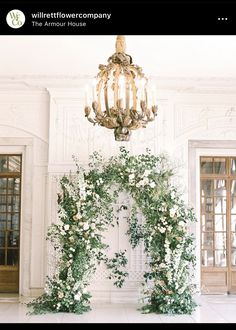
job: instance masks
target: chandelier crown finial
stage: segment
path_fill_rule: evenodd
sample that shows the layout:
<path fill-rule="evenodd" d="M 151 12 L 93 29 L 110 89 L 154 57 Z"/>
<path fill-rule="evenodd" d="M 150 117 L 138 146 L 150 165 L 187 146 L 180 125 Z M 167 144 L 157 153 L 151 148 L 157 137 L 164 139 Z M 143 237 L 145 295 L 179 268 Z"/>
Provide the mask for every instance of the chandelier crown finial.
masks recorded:
<path fill-rule="evenodd" d="M 126 46 L 125 37 L 121 35 L 118 35 L 116 41 L 116 53 L 125 53 L 126 51 Z"/>

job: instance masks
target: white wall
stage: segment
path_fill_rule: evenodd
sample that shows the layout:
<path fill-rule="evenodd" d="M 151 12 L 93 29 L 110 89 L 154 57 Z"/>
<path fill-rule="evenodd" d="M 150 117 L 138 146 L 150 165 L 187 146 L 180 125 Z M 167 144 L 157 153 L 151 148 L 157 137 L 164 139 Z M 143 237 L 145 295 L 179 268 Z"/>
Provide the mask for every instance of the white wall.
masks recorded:
<path fill-rule="evenodd" d="M 45 201 L 48 154 L 48 132 L 49 110 L 49 100 L 48 93 L 44 90 L 17 89 L 13 86 L 7 90 L 0 90 L 0 152 L 5 153 L 19 153 L 23 154 L 22 197 L 21 227 L 20 262 L 20 294 L 27 295 L 37 293 L 39 288 L 42 288 L 44 280 L 45 266 L 44 258 L 45 254 L 44 240 L 45 234 Z"/>
<path fill-rule="evenodd" d="M 197 185 L 189 191 L 190 182 L 192 171 L 197 175 L 196 161 L 189 160 L 189 142 L 195 140 L 214 140 L 213 147 L 217 148 L 217 141 L 223 141 L 236 140 L 236 84 L 234 79 L 162 79 L 157 80 L 159 112 L 155 122 L 149 124 L 147 128 L 133 131 L 130 142 L 115 142 L 112 130 L 94 126 L 88 122 L 83 113 L 84 101 L 83 87 L 86 80 L 82 77 L 75 80 L 69 77 L 60 78 L 56 77 L 33 77 L 27 78 L 23 77 L 13 82 L 8 79 L 0 87 L 0 153 L 3 148 L 22 152 L 24 157 L 21 247 L 21 281 L 20 292 L 24 295 L 36 295 L 42 289 L 46 272 L 51 270 L 47 265 L 48 252 L 45 242 L 45 235 L 48 225 L 56 220 L 56 193 L 60 176 L 74 169 L 72 154 L 76 154 L 85 166 L 88 161 L 88 156 L 95 150 L 108 157 L 118 152 L 119 146 L 124 145 L 134 154 L 144 152 L 147 147 L 151 149 L 154 154 L 166 150 L 176 164 L 180 164 L 178 174 L 178 181 L 183 189 L 185 198 L 195 204 L 193 196 L 198 194 Z M 93 288 L 104 299 L 117 300 L 121 297 L 125 299 L 137 296 L 137 289 L 145 258 L 140 250 L 134 252 L 128 250 L 130 271 L 133 273 L 121 295 L 117 293 L 103 277 L 104 273 L 102 269 L 96 276 Z M 122 246 L 127 246 L 127 239 L 124 234 L 125 228 L 121 226 L 119 230 L 111 230 L 108 234 L 117 247 Z M 189 161 L 193 162 L 190 170 Z M 192 228 L 196 233 L 197 223 L 196 228 Z"/>

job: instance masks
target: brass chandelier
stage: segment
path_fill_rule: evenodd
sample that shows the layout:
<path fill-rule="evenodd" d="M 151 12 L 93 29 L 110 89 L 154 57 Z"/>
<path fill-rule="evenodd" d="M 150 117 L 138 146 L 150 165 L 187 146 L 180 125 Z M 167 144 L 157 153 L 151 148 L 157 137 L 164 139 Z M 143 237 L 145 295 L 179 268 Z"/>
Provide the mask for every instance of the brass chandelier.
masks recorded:
<path fill-rule="evenodd" d="M 151 90 L 148 86 L 148 80 L 142 72 L 142 68 L 132 63 L 132 57 L 126 53 L 125 40 L 125 36 L 117 36 L 116 43 L 116 52 L 108 58 L 108 65 L 99 64 L 100 71 L 94 80 L 92 88 L 92 94 L 86 87 L 86 95 L 85 116 L 91 123 L 100 125 L 109 129 L 114 129 L 115 141 L 129 141 L 131 131 L 145 126 L 148 122 L 153 121 L 157 113 L 157 109 L 155 93 L 155 89 Z M 92 97 L 91 107 L 90 103 Z"/>

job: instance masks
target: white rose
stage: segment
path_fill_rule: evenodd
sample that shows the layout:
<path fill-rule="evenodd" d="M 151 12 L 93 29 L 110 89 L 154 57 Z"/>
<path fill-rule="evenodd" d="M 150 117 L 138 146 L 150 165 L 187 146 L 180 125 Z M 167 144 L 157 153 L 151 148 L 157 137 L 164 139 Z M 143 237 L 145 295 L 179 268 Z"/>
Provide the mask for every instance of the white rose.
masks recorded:
<path fill-rule="evenodd" d="M 176 212 L 176 208 L 171 208 L 170 211 L 170 217 L 173 218 L 175 216 Z"/>
<path fill-rule="evenodd" d="M 185 226 L 185 222 L 184 221 L 180 221 L 179 224 L 180 226 L 184 227 Z"/>
<path fill-rule="evenodd" d="M 65 226 L 64 224 L 64 229 L 65 231 L 69 230 L 70 227 L 67 223 Z"/>
<path fill-rule="evenodd" d="M 134 178 L 134 174 L 130 174 L 129 177 L 129 181 L 132 181 Z"/>
<path fill-rule="evenodd" d="M 156 185 L 154 181 L 153 181 L 149 184 L 151 188 L 154 188 Z"/>
<path fill-rule="evenodd" d="M 89 229 L 89 227 L 88 223 L 84 223 L 83 227 L 83 231 L 84 229 L 85 231 Z"/>
<path fill-rule="evenodd" d="M 166 228 L 164 227 L 159 227 L 159 231 L 162 233 L 164 233 L 166 230 Z"/>
<path fill-rule="evenodd" d="M 64 297 L 64 293 L 63 292 L 59 292 L 58 294 L 58 298 L 61 299 Z"/>
<path fill-rule="evenodd" d="M 82 296 L 80 292 L 78 292 L 74 297 L 75 300 L 78 301 L 80 300 L 81 296 Z"/>

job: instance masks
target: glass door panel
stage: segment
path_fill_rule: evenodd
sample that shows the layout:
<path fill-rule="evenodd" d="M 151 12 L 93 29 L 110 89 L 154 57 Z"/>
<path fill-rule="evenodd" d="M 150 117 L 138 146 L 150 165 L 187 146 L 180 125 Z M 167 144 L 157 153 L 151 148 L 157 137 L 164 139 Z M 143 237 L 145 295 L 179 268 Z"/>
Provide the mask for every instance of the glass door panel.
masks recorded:
<path fill-rule="evenodd" d="M 19 259 L 20 237 L 20 219 L 21 175 L 21 155 L 0 155 L 0 292 L 18 292 L 19 282 Z"/>
<path fill-rule="evenodd" d="M 207 293 L 236 293 L 236 157 L 208 157 L 205 156 L 200 158 L 200 177 L 201 181 L 200 188 L 201 212 L 201 245 L 202 277 L 202 286 L 206 288 Z"/>

